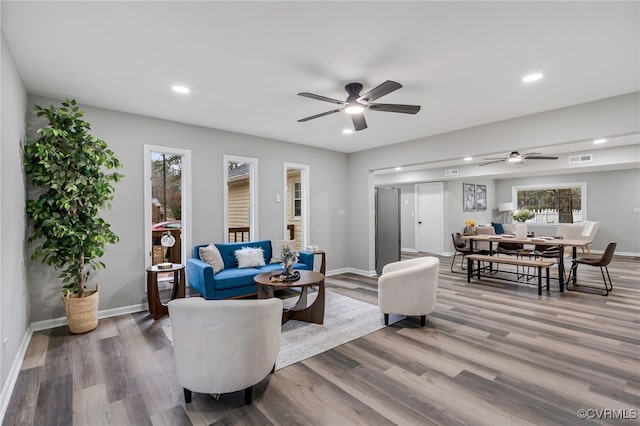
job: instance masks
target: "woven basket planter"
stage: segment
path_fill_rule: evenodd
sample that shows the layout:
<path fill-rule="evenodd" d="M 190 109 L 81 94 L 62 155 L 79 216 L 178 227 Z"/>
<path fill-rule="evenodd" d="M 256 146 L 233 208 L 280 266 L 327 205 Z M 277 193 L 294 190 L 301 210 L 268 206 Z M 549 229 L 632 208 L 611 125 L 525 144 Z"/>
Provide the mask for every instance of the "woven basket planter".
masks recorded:
<path fill-rule="evenodd" d="M 63 297 L 63 301 L 69 327 L 71 333 L 76 334 L 82 334 L 94 330 L 98 324 L 97 311 L 98 313 L 98 285 L 96 285 L 96 291 L 85 292 L 85 297 L 79 298 L 72 294 L 68 294 Z"/>

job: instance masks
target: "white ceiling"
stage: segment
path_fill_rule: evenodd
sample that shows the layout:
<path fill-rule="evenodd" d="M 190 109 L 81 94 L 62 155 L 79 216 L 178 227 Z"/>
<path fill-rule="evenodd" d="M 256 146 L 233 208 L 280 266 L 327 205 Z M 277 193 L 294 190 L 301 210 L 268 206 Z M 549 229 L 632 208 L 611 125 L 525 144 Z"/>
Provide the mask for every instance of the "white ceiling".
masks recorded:
<path fill-rule="evenodd" d="M 637 91 L 640 89 L 639 2 L 232 2 L 2 2 L 2 27 L 29 94 L 56 98 L 72 97 L 84 104 L 346 152 L 352 152 Z M 364 83 L 365 91 L 389 79 L 405 86 L 377 102 L 422 105 L 422 109 L 416 116 L 372 111 L 366 113 L 369 129 L 344 136 L 341 131 L 352 124 L 343 112 L 299 124 L 297 119 L 334 109 L 335 105 L 295 95 L 304 91 L 345 100 L 344 84 L 354 81 Z M 520 78 L 533 71 L 546 74 L 541 81 L 527 85 Z M 176 95 L 169 88 L 176 83 L 192 88 L 189 95 Z"/>

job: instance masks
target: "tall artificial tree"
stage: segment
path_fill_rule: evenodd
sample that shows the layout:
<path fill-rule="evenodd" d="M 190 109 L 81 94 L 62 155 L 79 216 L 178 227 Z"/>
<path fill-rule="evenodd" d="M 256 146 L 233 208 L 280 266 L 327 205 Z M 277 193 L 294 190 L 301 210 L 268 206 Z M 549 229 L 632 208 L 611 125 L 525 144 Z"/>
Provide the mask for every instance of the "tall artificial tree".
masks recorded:
<path fill-rule="evenodd" d="M 90 134 L 90 124 L 82 119 L 84 113 L 79 110 L 76 101 L 68 99 L 59 107 L 44 108 L 35 105 L 38 117 L 46 117 L 48 125 L 37 130 L 38 138 L 27 138 L 24 149 L 24 163 L 25 171 L 36 191 L 36 195 L 27 201 L 26 210 L 32 225 L 29 242 L 36 242 L 32 255 L 33 260 L 40 260 L 45 264 L 54 266 L 60 273 L 64 289 L 83 298 L 86 281 L 91 271 L 106 266 L 100 259 L 104 254 L 106 245 L 118 242 L 118 237 L 100 216 L 100 209 L 109 208 L 115 190 L 114 186 L 123 176 L 116 171 L 121 165 L 115 153 L 109 149 L 106 142 Z"/>

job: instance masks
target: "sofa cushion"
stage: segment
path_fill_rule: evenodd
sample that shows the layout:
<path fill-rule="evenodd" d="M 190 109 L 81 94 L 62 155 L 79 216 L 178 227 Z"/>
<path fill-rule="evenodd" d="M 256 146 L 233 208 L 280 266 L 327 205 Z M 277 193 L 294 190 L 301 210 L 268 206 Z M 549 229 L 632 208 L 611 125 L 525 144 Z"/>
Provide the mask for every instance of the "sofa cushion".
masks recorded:
<path fill-rule="evenodd" d="M 288 245 L 291 250 L 295 250 L 295 246 L 296 242 L 295 240 L 271 240 L 272 254 L 271 258 L 270 263 L 280 263 L 282 249 Z"/>
<path fill-rule="evenodd" d="M 222 259 L 221 255 L 217 247 L 212 243 L 207 246 L 199 248 L 199 255 L 201 260 L 212 266 L 214 273 L 218 273 L 224 269 L 224 263 Z"/>
<path fill-rule="evenodd" d="M 226 269 L 215 275 L 214 286 L 217 289 L 228 289 L 236 287 L 241 287 L 253 283 L 253 277 L 258 274 L 265 271 L 254 268 L 233 268 L 231 269 Z"/>
<path fill-rule="evenodd" d="M 237 260 L 239 268 L 250 268 L 257 267 L 265 265 L 264 252 L 262 248 L 248 247 L 243 247 L 242 249 L 236 250 L 234 254 Z"/>

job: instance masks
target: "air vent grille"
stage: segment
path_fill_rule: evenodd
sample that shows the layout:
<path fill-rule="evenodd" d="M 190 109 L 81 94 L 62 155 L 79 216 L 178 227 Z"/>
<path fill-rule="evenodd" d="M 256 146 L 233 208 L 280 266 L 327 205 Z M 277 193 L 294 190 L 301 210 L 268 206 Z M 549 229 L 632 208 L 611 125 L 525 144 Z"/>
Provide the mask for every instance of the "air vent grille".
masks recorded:
<path fill-rule="evenodd" d="M 454 176 L 459 174 L 459 169 L 445 169 L 445 176 Z"/>
<path fill-rule="evenodd" d="M 569 159 L 569 164 L 574 164 L 581 163 L 590 162 L 594 159 L 593 158 L 592 154 L 580 154 L 582 155 L 570 156 Z"/>

